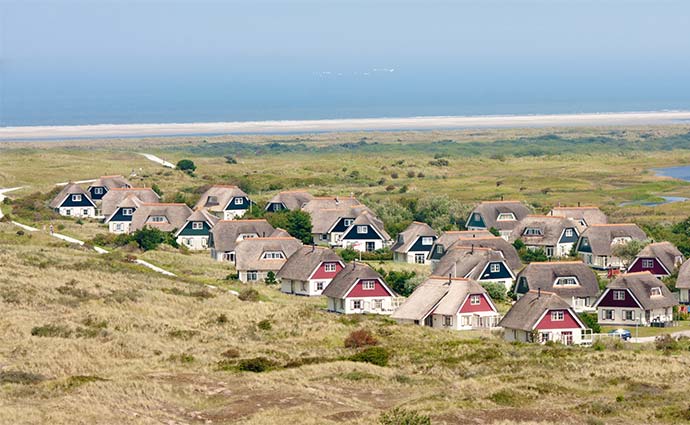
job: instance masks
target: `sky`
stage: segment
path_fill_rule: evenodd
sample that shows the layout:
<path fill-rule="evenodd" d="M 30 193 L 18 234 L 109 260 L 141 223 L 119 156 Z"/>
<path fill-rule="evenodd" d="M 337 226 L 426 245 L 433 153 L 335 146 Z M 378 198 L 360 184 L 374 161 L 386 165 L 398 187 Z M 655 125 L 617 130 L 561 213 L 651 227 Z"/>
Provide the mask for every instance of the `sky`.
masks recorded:
<path fill-rule="evenodd" d="M 336 0 L 278 1 L 138 1 L 0 0 L 0 125 L 70 124 L 108 122 L 152 122 L 377 116 L 576 112 L 619 110 L 690 109 L 690 0 L 565 0 L 347 1 Z"/>

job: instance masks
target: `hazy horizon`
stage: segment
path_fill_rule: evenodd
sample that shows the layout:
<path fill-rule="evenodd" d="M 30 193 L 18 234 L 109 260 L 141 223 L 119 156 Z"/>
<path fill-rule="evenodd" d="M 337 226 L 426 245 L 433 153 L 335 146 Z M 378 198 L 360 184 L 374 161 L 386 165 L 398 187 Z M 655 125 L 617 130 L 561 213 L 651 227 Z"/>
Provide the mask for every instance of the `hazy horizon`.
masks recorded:
<path fill-rule="evenodd" d="M 420 1 L 288 2 L 266 1 L 242 2 L 91 2 L 57 1 L 6 1 L 0 4 L 0 126 L 191 122 L 341 118 L 644 111 L 671 109 L 690 110 L 690 86 L 685 82 L 690 71 L 690 3 L 679 1 L 492 1 L 424 2 Z"/>

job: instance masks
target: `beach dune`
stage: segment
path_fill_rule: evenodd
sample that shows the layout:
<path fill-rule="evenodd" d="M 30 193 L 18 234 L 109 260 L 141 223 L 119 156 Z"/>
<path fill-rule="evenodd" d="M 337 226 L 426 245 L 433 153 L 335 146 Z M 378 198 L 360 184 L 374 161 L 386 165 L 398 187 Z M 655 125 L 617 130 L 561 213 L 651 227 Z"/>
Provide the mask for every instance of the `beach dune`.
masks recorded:
<path fill-rule="evenodd" d="M 690 111 L 660 111 L 652 112 L 599 113 L 534 115 L 474 116 L 439 116 L 396 118 L 372 118 L 305 120 L 186 123 L 74 125 L 56 126 L 28 126 L 0 127 L 0 141 L 43 140 L 63 140 L 85 138 L 141 137 L 162 136 L 282 133 L 296 133 L 352 131 L 437 130 L 479 128 L 519 128 L 608 126 L 668 125 L 690 123 Z"/>

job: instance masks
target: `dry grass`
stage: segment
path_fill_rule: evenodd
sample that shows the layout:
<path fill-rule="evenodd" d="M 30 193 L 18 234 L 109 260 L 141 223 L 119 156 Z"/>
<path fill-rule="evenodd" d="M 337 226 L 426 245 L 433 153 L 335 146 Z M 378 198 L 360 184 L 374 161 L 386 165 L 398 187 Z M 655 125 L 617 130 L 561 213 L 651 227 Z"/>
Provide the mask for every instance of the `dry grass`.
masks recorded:
<path fill-rule="evenodd" d="M 432 415 L 433 423 L 527 423 L 538 419 L 553 423 L 673 423 L 685 418 L 687 385 L 682 378 L 688 367 L 688 355 L 679 352 L 665 355 L 649 347 L 588 349 L 510 345 L 488 334 L 443 332 L 420 327 L 400 326 L 380 317 L 343 317 L 323 312 L 323 300 L 287 296 L 260 284 L 261 302 L 242 302 L 225 290 L 230 286 L 241 289 L 247 285 L 219 280 L 216 290 L 190 279 L 167 278 L 109 257 L 57 243 L 42 234 L 18 236 L 14 227 L 0 222 L 0 341 L 0 363 L 2 371 L 39 380 L 0 383 L 0 423 L 30 424 L 115 423 L 234 423 L 257 424 L 290 423 L 323 424 L 335 423 L 372 424 L 380 412 L 400 404 Z M 352 330 L 368 328 L 392 355 L 388 368 L 342 360 L 356 351 L 344 347 L 343 340 Z M 163 250 L 146 257 L 182 271 L 210 270 L 200 283 L 221 279 L 225 269 L 209 263 L 205 255 L 184 255 Z M 257 374 L 232 370 L 236 360 L 265 357 L 281 366 L 276 370 Z M 262 330 L 257 324 L 267 319 L 272 328 Z"/>

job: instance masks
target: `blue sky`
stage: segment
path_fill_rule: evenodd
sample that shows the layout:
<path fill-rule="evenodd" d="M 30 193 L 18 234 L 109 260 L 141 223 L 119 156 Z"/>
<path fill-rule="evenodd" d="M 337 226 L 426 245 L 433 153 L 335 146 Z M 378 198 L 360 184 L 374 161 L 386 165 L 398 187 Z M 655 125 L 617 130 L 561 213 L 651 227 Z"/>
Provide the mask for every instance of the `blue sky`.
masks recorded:
<path fill-rule="evenodd" d="M 386 115 L 472 112 L 468 105 L 458 106 L 459 99 L 484 106 L 477 113 L 510 112 L 510 104 L 584 105 L 591 101 L 619 103 L 619 109 L 646 109 L 667 104 L 672 108 L 689 104 L 690 90 L 685 80 L 690 71 L 690 2 L 681 0 L 459 1 L 324 1 L 39 1 L 0 0 L 0 124 L 99 121 L 155 120 L 185 120 L 184 109 L 191 110 L 189 120 L 242 119 L 302 116 L 306 118 L 322 116 Z"/>

